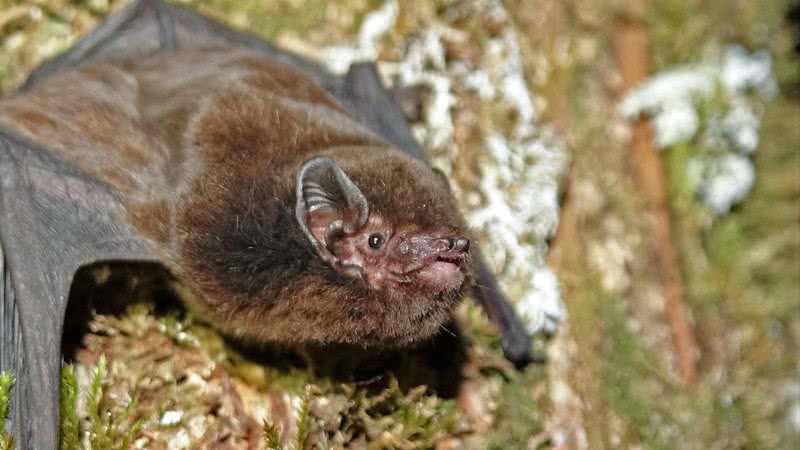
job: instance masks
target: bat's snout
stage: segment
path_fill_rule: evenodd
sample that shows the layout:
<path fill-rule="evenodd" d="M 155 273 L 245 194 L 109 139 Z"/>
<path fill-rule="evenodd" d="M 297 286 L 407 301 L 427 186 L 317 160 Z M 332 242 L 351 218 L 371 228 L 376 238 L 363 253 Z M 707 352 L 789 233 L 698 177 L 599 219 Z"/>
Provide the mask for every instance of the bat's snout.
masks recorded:
<path fill-rule="evenodd" d="M 469 239 L 462 237 L 448 237 L 448 250 L 466 253 L 469 251 L 470 243 Z"/>

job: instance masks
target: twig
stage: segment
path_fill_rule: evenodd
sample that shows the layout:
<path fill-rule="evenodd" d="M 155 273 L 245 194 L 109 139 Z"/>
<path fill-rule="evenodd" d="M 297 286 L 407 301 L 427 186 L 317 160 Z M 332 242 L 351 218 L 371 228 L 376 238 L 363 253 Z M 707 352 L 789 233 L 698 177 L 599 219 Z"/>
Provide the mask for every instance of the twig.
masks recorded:
<path fill-rule="evenodd" d="M 656 221 L 653 242 L 657 257 L 656 261 L 665 299 L 665 311 L 667 320 L 671 328 L 673 340 L 678 359 L 679 374 L 685 385 L 692 385 L 696 374 L 695 363 L 698 350 L 694 333 L 688 322 L 688 312 L 684 301 L 683 286 L 680 273 L 678 259 L 672 243 L 671 217 L 667 199 L 667 189 L 661 160 L 652 145 L 652 132 L 645 120 L 641 119 L 632 125 L 632 139 L 631 148 L 636 180 L 643 190 Z M 623 78 L 624 86 L 626 90 L 636 86 L 644 80 L 649 70 L 649 41 L 647 31 L 640 21 L 632 18 L 626 18 L 616 24 L 614 34 L 615 57 Z"/>

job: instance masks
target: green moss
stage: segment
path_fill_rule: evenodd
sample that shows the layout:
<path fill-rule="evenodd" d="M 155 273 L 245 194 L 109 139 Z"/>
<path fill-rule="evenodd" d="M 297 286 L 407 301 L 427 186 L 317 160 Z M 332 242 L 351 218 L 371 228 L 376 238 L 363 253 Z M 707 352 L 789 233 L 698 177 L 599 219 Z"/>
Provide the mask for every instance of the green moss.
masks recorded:
<path fill-rule="evenodd" d="M 4 371 L 0 373 L 0 450 L 14 450 L 14 439 L 6 432 L 5 423 L 10 414 L 11 394 L 12 388 L 14 384 L 14 377 L 9 373 Z"/>
<path fill-rule="evenodd" d="M 643 443 L 653 449 L 672 449 L 674 443 L 669 435 L 664 435 L 670 426 L 675 426 L 672 419 L 663 412 L 659 403 L 660 397 L 654 395 L 654 387 L 658 383 L 660 390 L 669 386 L 663 368 L 659 367 L 656 359 L 641 341 L 640 337 L 631 331 L 627 323 L 627 314 L 618 300 L 608 296 L 602 296 L 598 303 L 598 319 L 603 323 L 608 339 L 601 358 L 603 379 L 602 394 L 610 409 L 620 416 L 627 424 L 626 441 Z"/>
<path fill-rule="evenodd" d="M 531 366 L 526 368 L 519 378 L 514 380 L 505 380 L 494 377 L 490 378 L 500 384 L 500 393 L 497 400 L 498 406 L 494 419 L 494 423 L 487 437 L 487 448 L 496 450 L 519 448 L 528 448 L 527 444 L 531 437 L 542 432 L 544 419 L 543 407 L 532 391 L 534 387 L 542 383 L 545 377 L 544 366 Z M 547 445 L 546 441 L 542 445 Z"/>
<path fill-rule="evenodd" d="M 318 0 L 313 0 L 301 2 L 277 1 L 272 2 L 227 0 L 201 0 L 194 2 L 190 2 L 205 12 L 241 28 L 245 28 L 267 38 L 273 38 L 282 31 L 293 30 L 301 32 L 311 30 L 321 25 L 324 19 L 325 2 Z"/>
<path fill-rule="evenodd" d="M 102 354 L 91 374 L 89 389 L 87 393 L 88 436 L 92 450 L 127 450 L 130 446 L 132 437 L 136 436 L 142 424 L 142 420 L 134 420 L 134 415 L 137 403 L 137 397 L 131 398 L 123 408 L 116 405 L 107 406 L 104 394 L 104 385 L 108 376 L 107 360 Z"/>
<path fill-rule="evenodd" d="M 78 416 L 77 406 L 78 392 L 78 383 L 76 373 L 73 365 L 67 364 L 62 368 L 60 394 L 60 439 L 61 443 L 60 446 L 62 450 L 70 450 L 80 448 L 80 420 Z"/>
<path fill-rule="evenodd" d="M 262 435 L 263 433 L 264 444 L 268 450 L 285 450 L 281 443 L 280 434 L 278 427 L 267 420 L 264 420 L 262 427 Z"/>
<path fill-rule="evenodd" d="M 447 435 L 455 424 L 454 403 L 426 395 L 427 387 L 419 386 L 406 392 L 401 390 L 396 379 L 392 378 L 388 387 L 376 396 L 370 396 L 366 390 L 358 390 L 353 397 L 357 409 L 350 426 L 361 428 L 367 437 L 371 440 L 384 443 L 385 448 L 401 449 L 406 448 L 428 448 Z"/>
<path fill-rule="evenodd" d="M 297 432 L 296 434 L 293 448 L 296 450 L 302 450 L 306 448 L 306 444 L 309 436 L 310 428 L 312 424 L 312 419 L 310 409 L 310 404 L 311 398 L 309 392 L 306 392 L 301 399 L 301 404 L 297 414 Z"/>

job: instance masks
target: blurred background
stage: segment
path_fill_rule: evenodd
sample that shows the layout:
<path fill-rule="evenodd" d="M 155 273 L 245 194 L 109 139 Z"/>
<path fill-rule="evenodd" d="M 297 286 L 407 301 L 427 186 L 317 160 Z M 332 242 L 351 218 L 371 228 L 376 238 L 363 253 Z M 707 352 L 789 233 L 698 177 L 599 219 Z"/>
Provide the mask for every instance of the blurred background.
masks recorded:
<path fill-rule="evenodd" d="M 344 72 L 353 61 L 375 60 L 387 86 L 410 86 L 402 107 L 435 165 L 447 174 L 468 221 L 534 340 L 535 362 L 517 369 L 503 359 L 496 335 L 480 309 L 468 299 L 458 311 L 455 335 L 404 353 L 346 356 L 344 362 L 319 358 L 319 350 L 240 349 L 185 313 L 154 307 L 157 290 L 140 289 L 150 277 L 142 271 L 123 275 L 139 301 L 122 315 L 98 314 L 62 381 L 66 413 L 62 431 L 66 448 L 298 448 L 407 449 L 800 449 L 800 13 L 800 2 L 721 0 L 413 0 L 195 0 L 178 2 Z M 61 52 L 128 1 L 0 0 L 0 94 L 10 95 L 36 65 Z"/>

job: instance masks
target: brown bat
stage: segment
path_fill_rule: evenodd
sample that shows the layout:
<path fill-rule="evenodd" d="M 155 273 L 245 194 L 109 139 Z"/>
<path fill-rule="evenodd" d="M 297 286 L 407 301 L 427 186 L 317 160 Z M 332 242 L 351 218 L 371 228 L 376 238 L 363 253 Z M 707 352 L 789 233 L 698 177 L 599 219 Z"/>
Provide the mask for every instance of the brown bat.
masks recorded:
<path fill-rule="evenodd" d="M 187 305 L 223 332 L 249 341 L 291 343 L 350 343 L 368 347 L 405 346 L 437 334 L 466 289 L 470 286 L 498 328 L 505 354 L 516 363 L 527 359 L 529 340 L 470 241 L 444 178 L 429 167 L 390 94 L 382 86 L 372 65 L 355 65 L 345 77 L 332 76 L 314 64 L 254 38 L 231 31 L 182 8 L 154 1 L 141 1 L 113 17 L 69 52 L 36 70 L 20 92 L 0 102 L 0 235 L 5 266 L 0 295 L 0 369 L 13 371 L 17 379 L 10 427 L 24 448 L 49 449 L 57 445 L 59 351 L 70 282 L 79 267 L 102 260 L 156 261 L 164 265 L 191 293 Z"/>

